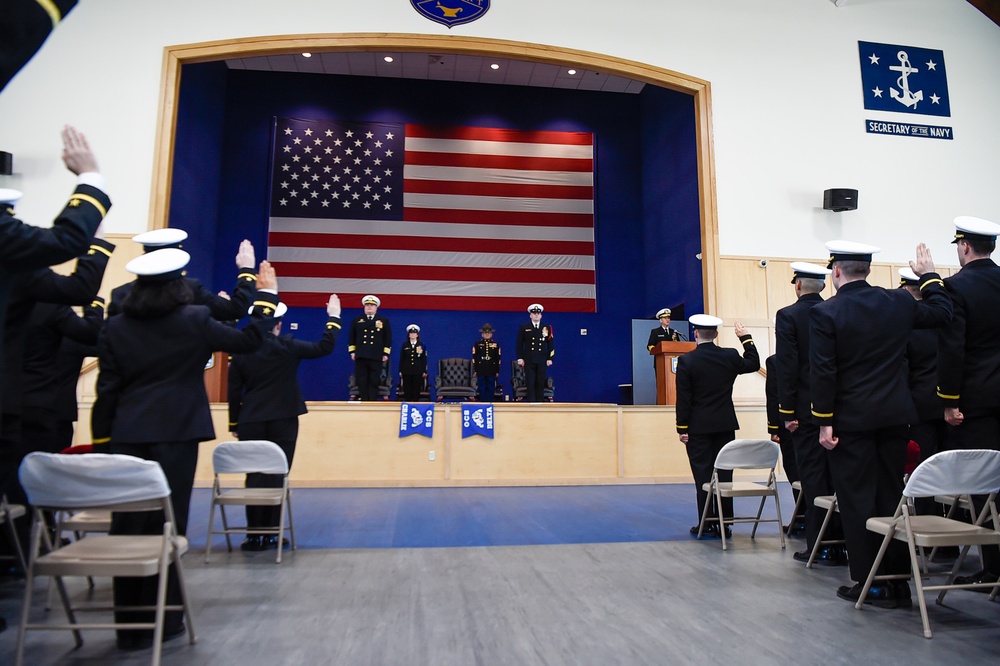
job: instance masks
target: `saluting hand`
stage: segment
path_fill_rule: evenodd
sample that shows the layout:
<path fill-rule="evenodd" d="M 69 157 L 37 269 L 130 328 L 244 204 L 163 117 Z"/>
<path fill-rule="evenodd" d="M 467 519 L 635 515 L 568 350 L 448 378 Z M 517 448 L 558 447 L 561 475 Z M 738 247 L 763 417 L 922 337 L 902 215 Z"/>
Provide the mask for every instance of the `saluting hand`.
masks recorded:
<path fill-rule="evenodd" d="M 244 239 L 239 246 L 235 261 L 237 268 L 240 269 L 248 267 L 251 268 L 256 265 L 255 256 L 255 250 L 250 240 Z"/>
<path fill-rule="evenodd" d="M 329 317 L 340 317 L 341 313 L 341 303 L 338 295 L 332 293 L 327 304 L 327 312 Z"/>
<path fill-rule="evenodd" d="M 917 276 L 921 276 L 926 273 L 935 272 L 935 266 L 929 248 L 923 243 L 919 243 L 916 248 L 916 259 L 909 262 L 910 267 Z"/>
<path fill-rule="evenodd" d="M 87 142 L 85 135 L 70 125 L 66 125 L 61 133 L 63 144 L 62 158 L 67 168 L 76 175 L 87 172 L 98 172 L 99 170 L 96 159 Z"/>
<path fill-rule="evenodd" d="M 259 266 L 257 289 L 268 289 L 277 290 L 278 286 L 277 283 L 276 272 L 272 265 L 267 260 L 263 260 Z"/>
<path fill-rule="evenodd" d="M 747 330 L 742 323 L 743 322 L 735 321 L 734 326 L 735 332 L 738 337 L 741 337 L 747 334 Z"/>

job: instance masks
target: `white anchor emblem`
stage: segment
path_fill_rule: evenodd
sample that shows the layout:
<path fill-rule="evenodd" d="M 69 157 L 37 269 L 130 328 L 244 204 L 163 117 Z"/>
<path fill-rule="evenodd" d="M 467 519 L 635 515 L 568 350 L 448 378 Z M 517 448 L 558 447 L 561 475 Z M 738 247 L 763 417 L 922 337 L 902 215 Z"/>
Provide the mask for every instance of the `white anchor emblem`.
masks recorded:
<path fill-rule="evenodd" d="M 916 108 L 917 103 L 923 99 L 923 91 L 910 92 L 908 81 L 908 76 L 913 73 L 917 73 L 919 70 L 911 66 L 906 51 L 900 50 L 897 55 L 900 65 L 898 66 L 890 66 L 889 70 L 900 72 L 900 76 L 897 80 L 897 84 L 902 90 L 902 94 L 894 88 L 890 88 L 890 93 L 891 97 L 906 106 Z"/>

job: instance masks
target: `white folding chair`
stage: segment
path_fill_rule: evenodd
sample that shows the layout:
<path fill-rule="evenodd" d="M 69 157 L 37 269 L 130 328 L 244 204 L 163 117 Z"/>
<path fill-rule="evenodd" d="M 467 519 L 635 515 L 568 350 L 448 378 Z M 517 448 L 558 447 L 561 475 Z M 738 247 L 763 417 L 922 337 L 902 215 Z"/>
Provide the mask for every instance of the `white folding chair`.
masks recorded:
<path fill-rule="evenodd" d="M 955 584 L 954 580 L 971 546 L 1000 545 L 1000 520 L 997 513 L 996 498 L 1000 485 L 1000 451 L 986 450 L 952 450 L 938 453 L 923 461 L 909 477 L 893 517 L 874 517 L 867 520 L 867 529 L 885 536 L 856 606 L 860 610 L 874 580 L 907 578 L 911 575 L 875 575 L 892 539 L 906 542 L 909 551 L 912 571 L 917 572 L 921 570 L 916 547 L 963 546 L 962 551 L 943 585 L 924 585 L 921 575 L 913 575 L 925 637 L 932 638 L 923 591 L 940 590 L 936 603 L 941 605 L 948 589 L 992 588 L 991 601 L 1000 589 L 1000 583 Z M 934 515 L 913 515 L 912 500 L 918 497 L 933 497 L 939 495 L 954 495 L 968 497 L 971 506 L 971 495 L 987 495 L 987 501 L 973 524 Z M 993 520 L 993 528 L 982 527 L 988 516 Z"/>
<path fill-rule="evenodd" d="M 283 549 L 281 541 L 285 531 L 289 532 L 292 551 L 296 548 L 288 475 L 289 469 L 286 456 L 280 447 L 273 442 L 261 440 L 245 440 L 220 443 L 213 452 L 214 481 L 212 490 L 205 561 L 209 561 L 213 534 L 225 534 L 228 551 L 232 551 L 231 534 L 277 535 L 278 541 L 276 562 L 281 563 Z M 226 505 L 251 506 L 280 506 L 279 525 L 274 527 L 229 526 L 224 509 Z M 223 474 L 245 474 L 250 473 L 279 474 L 283 476 L 281 488 L 243 488 L 223 489 L 220 478 Z M 215 506 L 219 507 L 223 530 L 214 530 Z"/>
<path fill-rule="evenodd" d="M 795 502 L 792 515 L 786 530 L 786 535 L 791 536 L 797 521 L 802 520 L 804 521 L 805 517 L 802 507 L 804 503 L 804 495 L 802 491 L 801 481 L 796 480 L 791 483 L 791 487 L 795 496 Z"/>
<path fill-rule="evenodd" d="M 23 572 L 27 572 L 27 561 L 17 531 L 14 521 L 26 514 L 26 509 L 23 505 L 13 504 L 9 504 L 5 495 L 0 495 L 0 523 L 3 523 L 7 527 L 10 544 L 14 551 L 13 559 L 15 559 Z"/>
<path fill-rule="evenodd" d="M 711 481 L 702 485 L 703 489 L 716 499 L 719 516 L 711 518 L 707 516 L 711 497 L 705 503 L 699 526 L 698 538 L 701 538 L 707 521 L 718 521 L 722 540 L 723 550 L 727 549 L 725 525 L 748 522 L 754 522 L 751 539 L 755 538 L 757 528 L 760 522 L 778 522 L 781 547 L 785 549 L 785 532 L 781 516 L 775 468 L 778 460 L 779 448 L 777 444 L 767 439 L 737 439 L 726 444 L 717 455 Z M 745 516 L 735 516 L 730 519 L 725 519 L 722 511 L 722 501 L 724 497 L 730 498 L 743 497 L 760 497 L 761 501 L 755 517 Z M 767 484 L 745 481 L 720 482 L 718 473 L 719 469 L 730 470 L 768 470 Z M 773 497 L 777 514 L 777 519 L 762 519 L 761 516 L 767 497 Z"/>
<path fill-rule="evenodd" d="M 839 513 L 836 495 L 829 495 L 817 496 L 814 500 L 814 506 L 825 511 L 824 518 L 811 551 L 809 559 L 806 564 L 806 568 L 812 568 L 821 547 L 831 545 L 841 545 L 847 542 L 843 539 L 824 539 L 825 534 L 832 519 L 834 513 Z"/>
<path fill-rule="evenodd" d="M 83 456 L 33 452 L 24 458 L 19 471 L 20 481 L 34 510 L 26 587 L 18 638 L 16 664 L 22 666 L 27 630 L 72 630 L 78 648 L 82 643 L 81 629 L 144 629 L 153 631 L 153 666 L 159 666 L 161 655 L 166 610 L 184 610 L 191 645 L 196 641 L 193 619 L 184 583 L 180 557 L 187 551 L 188 541 L 176 533 L 168 483 L 158 463 L 124 455 L 94 454 Z M 106 610 L 155 610 L 153 622 L 78 623 L 63 581 L 63 576 L 109 576 L 140 577 L 159 576 L 156 607 L 114 607 Z M 104 510 L 118 512 L 163 511 L 165 518 L 161 535 L 125 535 L 91 536 L 45 553 L 42 540 L 48 541 L 44 511 L 81 510 Z M 68 624 L 28 623 L 35 576 L 48 576 L 54 579 L 68 620 Z M 166 605 L 167 578 L 170 565 L 174 565 L 182 598 L 182 605 Z"/>

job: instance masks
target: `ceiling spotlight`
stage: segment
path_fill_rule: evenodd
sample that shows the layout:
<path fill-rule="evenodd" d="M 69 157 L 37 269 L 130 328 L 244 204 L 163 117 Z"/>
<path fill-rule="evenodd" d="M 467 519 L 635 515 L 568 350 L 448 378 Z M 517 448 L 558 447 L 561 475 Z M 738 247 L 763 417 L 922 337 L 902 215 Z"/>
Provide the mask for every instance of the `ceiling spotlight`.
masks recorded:
<path fill-rule="evenodd" d="M 494 63 L 490 65 L 491 69 L 496 70 L 497 70 L 501 67 L 500 66 L 498 63 Z"/>
<path fill-rule="evenodd" d="M 566 71 L 571 76 L 576 74 L 578 72 L 574 69 L 570 69 Z"/>
<path fill-rule="evenodd" d="M 309 58 L 313 55 L 312 54 L 308 52 L 305 52 L 301 55 L 305 58 Z"/>
<path fill-rule="evenodd" d="M 392 63 L 394 60 L 395 59 L 391 56 L 386 56 L 383 58 L 386 63 Z"/>

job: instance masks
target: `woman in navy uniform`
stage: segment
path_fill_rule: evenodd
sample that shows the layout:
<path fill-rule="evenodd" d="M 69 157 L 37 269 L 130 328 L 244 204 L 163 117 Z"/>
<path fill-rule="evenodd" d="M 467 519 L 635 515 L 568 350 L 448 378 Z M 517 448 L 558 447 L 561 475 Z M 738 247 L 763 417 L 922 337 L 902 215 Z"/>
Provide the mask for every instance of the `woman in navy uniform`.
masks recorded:
<path fill-rule="evenodd" d="M 98 342 L 100 366 L 92 415 L 94 449 L 154 460 L 161 465 L 171 489 L 171 499 L 178 534 L 185 535 L 200 441 L 214 440 L 215 434 L 204 384 L 204 367 L 214 351 L 246 354 L 260 348 L 265 332 L 274 326 L 272 316 L 278 303 L 276 273 L 267 261 L 261 263 L 254 312 L 261 318 L 240 331 L 211 318 L 208 307 L 191 305 L 192 293 L 181 273 L 191 257 L 181 249 L 167 249 L 145 254 L 129 262 L 126 269 L 138 278 L 123 306 L 122 314 L 107 321 Z M 154 605 L 156 596 L 157 578 L 115 578 L 114 591 L 115 606 Z M 142 513 L 115 514 L 111 529 L 113 534 L 159 534 L 163 524 Z M 118 631 L 119 646 L 125 649 L 144 647 L 151 643 L 152 631 Z M 168 611 L 164 635 L 174 637 L 183 633 L 182 611 Z M 152 611 L 122 611 L 115 614 L 119 621 L 152 621 Z M 180 597 L 174 574 L 168 579 L 168 604 L 178 604 Z"/>
<path fill-rule="evenodd" d="M 472 354 L 473 365 L 477 378 L 477 400 L 481 402 L 493 402 L 501 365 L 501 349 L 498 343 L 492 340 L 493 327 L 487 322 L 480 330 L 482 338 L 473 345 Z"/>
<path fill-rule="evenodd" d="M 516 347 L 517 365 L 524 367 L 528 402 L 539 402 L 543 400 L 546 383 L 547 367 L 552 366 L 554 354 L 554 341 L 551 327 L 540 323 L 544 309 L 541 304 L 535 303 L 528 307 L 530 322 L 522 324 L 518 331 Z"/>
<path fill-rule="evenodd" d="M 419 402 L 422 386 L 427 375 L 427 350 L 420 338 L 420 326 L 411 323 L 407 328 L 407 339 L 403 344 L 400 350 L 399 371 L 404 402 Z"/>
<path fill-rule="evenodd" d="M 341 330 L 339 297 L 332 293 L 326 306 L 328 316 L 323 337 L 317 342 L 297 340 L 290 335 L 280 336 L 281 319 L 288 308 L 281 302 L 273 315 L 277 322 L 265 335 L 262 347 L 254 353 L 232 355 L 228 371 L 229 430 L 240 440 L 265 440 L 274 442 L 284 451 L 290 469 L 293 461 L 299 425 L 298 417 L 307 411 L 298 380 L 300 360 L 321 358 L 332 353 Z M 280 506 L 246 506 L 247 526 L 251 528 L 274 527 L 279 524 Z M 247 475 L 246 488 L 273 488 L 282 486 L 282 475 L 252 473 Z M 247 535 L 240 549 L 254 551 L 278 546 L 278 538 L 274 536 Z"/>
<path fill-rule="evenodd" d="M 355 363 L 355 381 L 359 391 L 359 401 L 373 401 L 379 399 L 379 386 L 383 364 L 388 361 L 391 350 L 391 327 L 388 318 L 377 314 L 381 299 L 373 295 L 366 295 L 362 300 L 364 314 L 354 319 L 349 330 L 348 348 L 351 358 Z"/>

